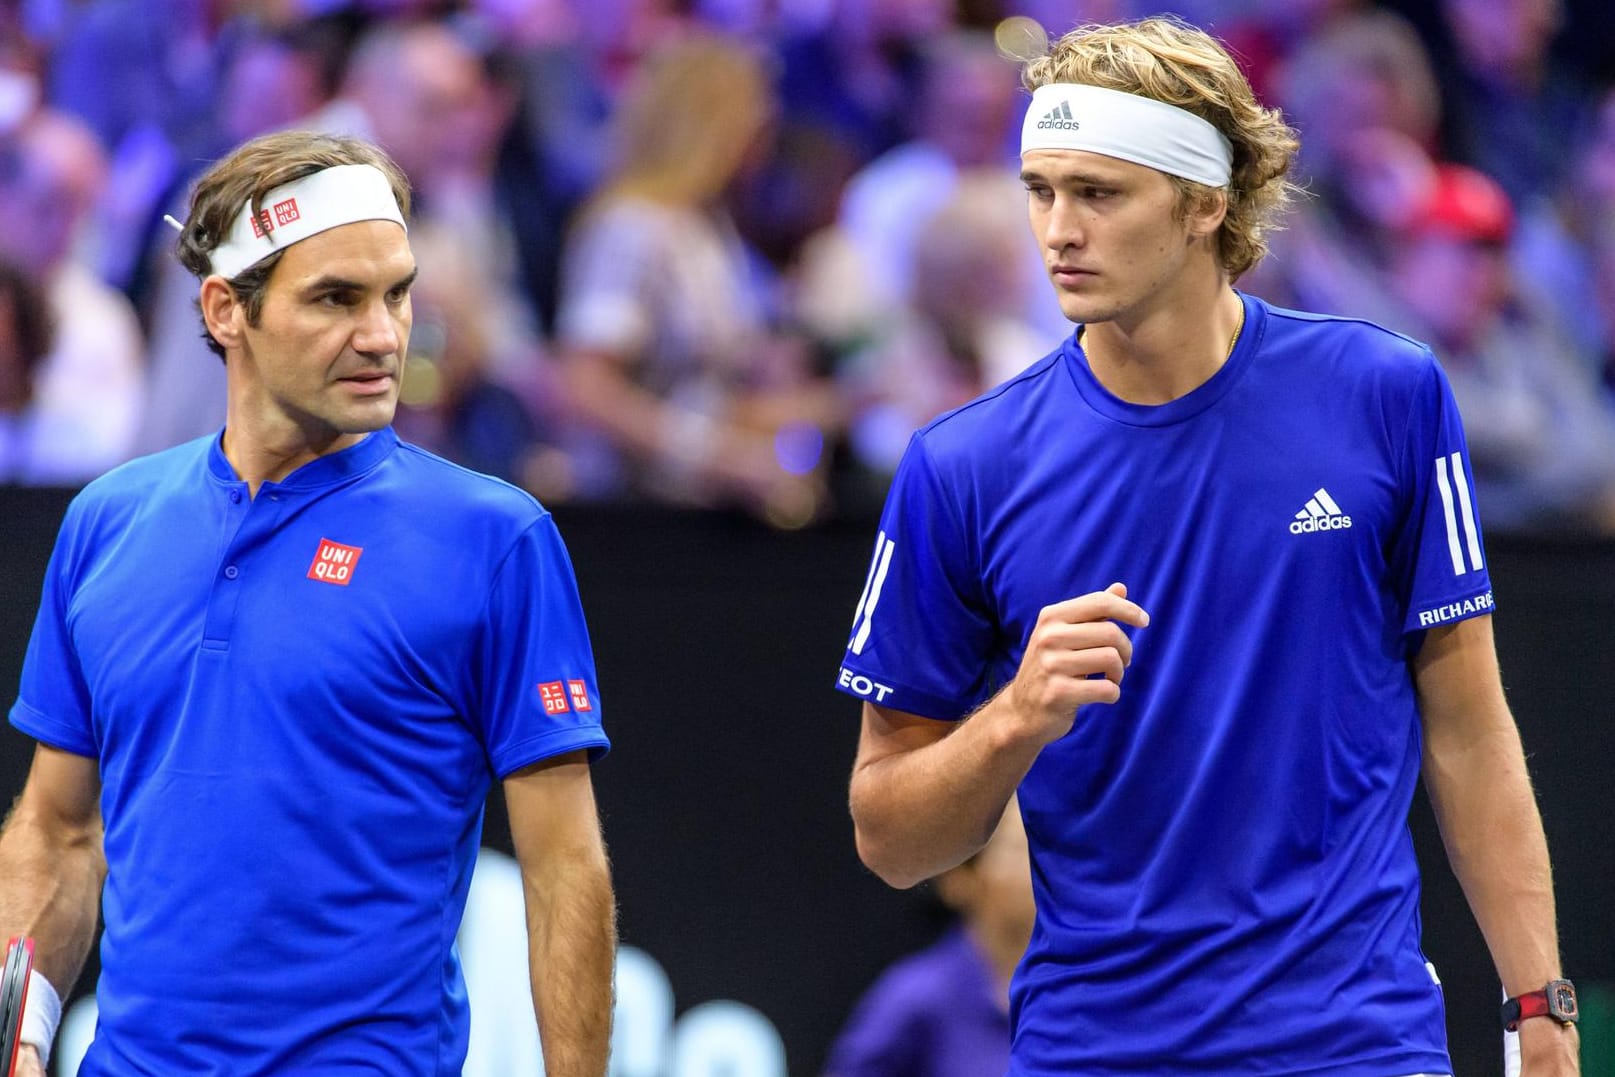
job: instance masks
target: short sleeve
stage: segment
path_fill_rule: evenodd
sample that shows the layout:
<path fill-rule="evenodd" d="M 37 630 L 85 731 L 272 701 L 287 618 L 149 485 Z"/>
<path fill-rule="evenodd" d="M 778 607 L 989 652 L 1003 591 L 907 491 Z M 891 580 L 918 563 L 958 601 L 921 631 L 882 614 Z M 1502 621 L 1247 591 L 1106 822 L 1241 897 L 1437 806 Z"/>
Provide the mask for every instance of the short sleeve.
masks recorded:
<path fill-rule="evenodd" d="M 601 725 L 600 700 L 591 647 L 570 559 L 551 517 L 546 513 L 520 536 L 498 570 L 472 658 L 473 712 L 494 770 L 501 778 L 526 765 L 570 751 L 587 748 L 592 760 L 604 755 L 610 744 Z"/>
<path fill-rule="evenodd" d="M 1405 614 L 1403 632 L 1417 632 L 1493 610 L 1493 599 L 1468 452 L 1461 419 L 1448 381 L 1434 357 L 1425 350 L 1426 369 L 1410 404 L 1403 468 L 1408 510 L 1402 529 L 1395 539 L 1391 555 L 1392 573 Z"/>
<path fill-rule="evenodd" d="M 951 720 L 965 717 L 986 699 L 992 651 L 997 634 L 972 550 L 945 485 L 939 480 L 921 437 L 914 437 L 902 459 L 887 498 L 871 562 L 855 612 L 851 634 L 837 681 L 837 689 L 871 702 L 928 717 Z"/>
<path fill-rule="evenodd" d="M 75 754 L 94 757 L 98 754 L 92 719 L 91 697 L 73 643 L 70 621 L 71 602 L 77 575 L 76 537 L 83 515 L 71 508 L 60 530 L 46 572 L 40 604 L 24 659 L 19 696 L 8 716 L 12 726 L 35 739 Z"/>

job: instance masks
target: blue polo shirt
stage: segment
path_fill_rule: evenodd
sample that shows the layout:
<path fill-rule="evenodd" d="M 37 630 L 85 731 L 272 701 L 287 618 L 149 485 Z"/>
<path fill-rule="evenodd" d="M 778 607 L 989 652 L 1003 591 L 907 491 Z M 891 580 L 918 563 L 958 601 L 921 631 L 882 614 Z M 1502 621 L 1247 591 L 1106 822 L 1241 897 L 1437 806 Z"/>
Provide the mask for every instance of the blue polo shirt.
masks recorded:
<path fill-rule="evenodd" d="M 1153 620 L 1133 635 L 1136 649 L 1117 704 L 1083 707 L 1069 734 L 1043 750 L 1019 789 L 1033 866 L 1038 924 L 1013 986 L 1013 1074 L 1250 1074 L 1364 1077 L 1448 1071 L 1441 992 L 1420 950 L 1419 881 L 1406 819 L 1420 766 L 1421 728 L 1409 663 L 1428 628 L 1490 611 L 1492 600 L 1462 428 L 1444 375 L 1426 347 L 1367 323 L 1280 310 L 1245 296 L 1246 326 L 1229 360 L 1197 390 L 1157 407 L 1115 398 L 1094 376 L 1076 338 L 1005 385 L 932 423 L 914 437 L 890 492 L 838 685 L 854 696 L 940 720 L 963 719 L 1014 677 L 1041 608 L 1122 580 Z"/>
<path fill-rule="evenodd" d="M 591 653 L 570 561 L 549 515 L 526 493 L 401 443 L 389 428 L 248 494 L 213 436 L 131 463 L 90 484 L 70 505 L 51 561 L 11 723 L 40 741 L 99 760 L 107 865 L 97 1033 L 82 1074 L 459 1073 L 468 1043 L 468 1005 L 453 942 L 462 915 L 491 779 L 561 752 L 607 750 Z"/>

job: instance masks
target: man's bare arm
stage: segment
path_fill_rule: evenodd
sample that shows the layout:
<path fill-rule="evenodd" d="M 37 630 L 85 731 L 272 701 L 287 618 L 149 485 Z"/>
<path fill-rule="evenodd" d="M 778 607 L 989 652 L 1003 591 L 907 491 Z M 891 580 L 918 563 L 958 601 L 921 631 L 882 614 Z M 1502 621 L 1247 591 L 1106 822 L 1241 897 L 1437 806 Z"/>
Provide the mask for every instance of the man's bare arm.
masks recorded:
<path fill-rule="evenodd" d="M 36 946 L 35 966 L 64 997 L 76 981 L 94 937 L 105 867 L 98 800 L 99 778 L 96 760 L 40 744 L 36 749 L 28 780 L 0 835 L 0 931 L 32 935 Z"/>
<path fill-rule="evenodd" d="M 36 749 L 27 782 L 0 834 L 0 933 L 0 939 L 23 933 L 35 939 L 35 968 L 63 998 L 68 995 L 78 977 L 94 937 L 105 866 L 98 801 L 99 777 L 96 761 L 41 744 Z M 20 1077 L 36 1077 L 44 1073 L 39 1055 L 26 1043 L 20 1050 L 16 1068 Z"/>
<path fill-rule="evenodd" d="M 580 750 L 523 769 L 505 778 L 504 786 L 515 850 L 520 865 L 525 897 L 531 983 L 547 1073 L 553 1077 L 600 1077 L 606 1071 L 612 1014 L 612 981 L 616 944 L 614 895 L 586 757 Z"/>
<path fill-rule="evenodd" d="M 1489 948 L 1505 991 L 1511 996 L 1538 989 L 1561 975 L 1551 871 L 1544 833 L 1527 772 L 1518 730 L 1505 700 L 1497 664 L 1490 617 L 1481 616 L 1431 630 L 1413 666 L 1424 728 L 1424 778 L 1450 862 Z M 1521 1023 L 1522 1077 L 1576 1073 L 1577 1034 L 1549 1019 L 1534 1019 Z"/>
<path fill-rule="evenodd" d="M 1043 609 L 1014 681 L 962 723 L 937 721 L 866 702 L 849 797 L 859 853 L 864 863 L 894 887 L 910 887 L 962 862 L 982 847 L 994 831 L 1008 801 L 1044 746 L 1069 731 L 1079 705 L 1117 701 L 1133 645 L 1121 625 L 1147 625 L 1149 615 L 1126 598 L 1126 587 L 1116 583 L 1107 590 L 1073 598 Z"/>

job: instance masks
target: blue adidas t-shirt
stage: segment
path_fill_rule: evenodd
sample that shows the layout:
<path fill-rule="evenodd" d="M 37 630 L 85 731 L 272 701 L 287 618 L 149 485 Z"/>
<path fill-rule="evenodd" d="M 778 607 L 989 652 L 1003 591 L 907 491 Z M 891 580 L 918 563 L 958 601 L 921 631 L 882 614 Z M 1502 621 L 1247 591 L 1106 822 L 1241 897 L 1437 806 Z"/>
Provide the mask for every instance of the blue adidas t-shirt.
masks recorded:
<path fill-rule="evenodd" d="M 1492 602 L 1460 421 L 1443 374 L 1427 348 L 1367 323 L 1282 311 L 1245 296 L 1246 328 L 1228 362 L 1200 388 L 1163 406 L 1130 405 L 1095 380 L 1075 339 L 1013 380 L 919 431 L 893 481 L 838 687 L 891 708 L 941 719 L 962 719 L 1013 678 L 1041 608 L 1122 580 L 1149 614 L 1116 705 L 1083 707 L 1069 735 L 1045 748 L 1019 790 L 1032 856 L 1038 923 L 1013 985 L 1015 1074 L 1276 1074 L 1359 1077 L 1448 1072 L 1441 993 L 1420 949 L 1419 882 L 1406 820 L 1421 758 L 1421 731 L 1409 663 L 1427 628 L 1491 610 Z"/>
<path fill-rule="evenodd" d="M 528 494 L 399 442 L 389 428 L 246 495 L 214 436 L 131 463 L 90 484 L 72 503 L 58 537 L 11 722 L 27 735 L 99 761 L 107 863 L 98 1032 L 81 1074 L 459 1074 L 467 1047 L 469 1012 L 453 942 L 462 915 L 491 780 L 568 750 L 606 751 L 593 662 L 570 562 L 550 517 Z"/>

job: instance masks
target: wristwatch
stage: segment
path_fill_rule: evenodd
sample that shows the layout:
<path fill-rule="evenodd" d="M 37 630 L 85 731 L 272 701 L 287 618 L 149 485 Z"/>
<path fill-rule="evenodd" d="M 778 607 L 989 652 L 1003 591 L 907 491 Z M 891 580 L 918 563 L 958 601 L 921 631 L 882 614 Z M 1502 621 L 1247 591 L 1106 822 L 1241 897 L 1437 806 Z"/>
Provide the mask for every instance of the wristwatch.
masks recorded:
<path fill-rule="evenodd" d="M 1573 982 L 1565 979 L 1557 979 L 1549 982 L 1542 990 L 1526 993 L 1506 1000 L 1502 1006 L 1501 1017 L 1506 1031 L 1516 1031 L 1521 1020 L 1539 1016 L 1548 1016 L 1565 1025 L 1576 1023 L 1580 1015 Z"/>

